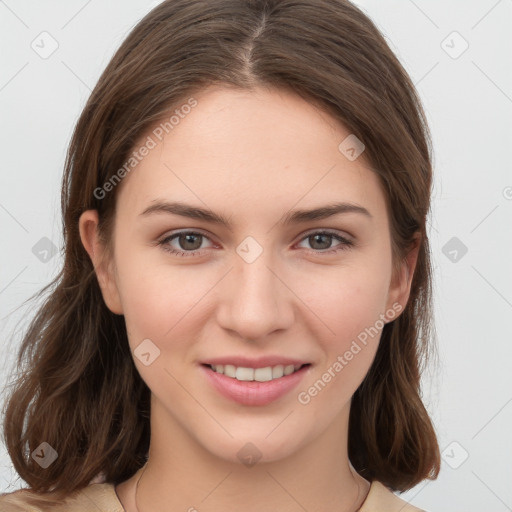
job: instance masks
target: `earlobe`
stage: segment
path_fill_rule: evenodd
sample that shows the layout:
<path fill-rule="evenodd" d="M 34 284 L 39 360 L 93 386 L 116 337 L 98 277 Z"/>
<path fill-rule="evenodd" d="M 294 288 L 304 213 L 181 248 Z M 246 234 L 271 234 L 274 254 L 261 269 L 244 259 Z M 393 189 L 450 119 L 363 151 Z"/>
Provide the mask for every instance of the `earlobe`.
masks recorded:
<path fill-rule="evenodd" d="M 82 243 L 92 262 L 105 303 L 111 312 L 118 314 L 123 314 L 123 311 L 113 269 L 113 263 L 108 256 L 104 243 L 101 242 L 98 235 L 98 212 L 95 210 L 87 210 L 80 216 L 79 223 L 79 232 Z"/>
<path fill-rule="evenodd" d="M 410 249 L 402 263 L 397 275 L 395 275 L 389 290 L 388 301 L 387 307 L 394 309 L 393 304 L 400 303 L 400 312 L 404 310 L 409 299 L 413 277 L 415 271 L 421 243 L 421 237 L 417 233 Z"/>

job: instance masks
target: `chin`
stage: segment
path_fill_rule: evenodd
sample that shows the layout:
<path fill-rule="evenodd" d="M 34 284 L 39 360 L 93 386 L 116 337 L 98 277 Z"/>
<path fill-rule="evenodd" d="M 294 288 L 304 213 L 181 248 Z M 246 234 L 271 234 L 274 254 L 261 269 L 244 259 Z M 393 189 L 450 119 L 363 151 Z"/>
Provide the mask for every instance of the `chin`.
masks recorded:
<path fill-rule="evenodd" d="M 281 417 L 278 422 L 273 422 L 273 428 L 249 429 L 227 429 L 233 437 L 223 433 L 212 438 L 210 431 L 209 436 L 199 441 L 207 451 L 215 457 L 230 463 L 240 464 L 250 467 L 258 463 L 268 463 L 283 460 L 295 454 L 307 441 L 306 437 L 296 438 L 290 430 L 285 428 L 280 431 L 280 427 L 276 427 L 282 419 Z"/>

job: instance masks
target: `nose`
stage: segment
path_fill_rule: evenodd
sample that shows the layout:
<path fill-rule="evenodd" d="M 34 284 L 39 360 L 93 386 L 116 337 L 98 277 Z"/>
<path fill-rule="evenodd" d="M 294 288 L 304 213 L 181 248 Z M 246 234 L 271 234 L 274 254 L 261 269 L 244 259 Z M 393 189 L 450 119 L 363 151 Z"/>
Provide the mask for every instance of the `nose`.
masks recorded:
<path fill-rule="evenodd" d="M 287 329 L 294 324 L 294 296 L 290 284 L 286 282 L 289 277 L 281 268 L 272 257 L 269 251 L 263 251 L 261 255 L 250 263 L 237 255 L 234 259 L 234 266 L 223 281 L 217 315 L 219 325 L 226 330 L 234 332 L 241 339 L 257 341 L 266 338 L 274 332 Z"/>

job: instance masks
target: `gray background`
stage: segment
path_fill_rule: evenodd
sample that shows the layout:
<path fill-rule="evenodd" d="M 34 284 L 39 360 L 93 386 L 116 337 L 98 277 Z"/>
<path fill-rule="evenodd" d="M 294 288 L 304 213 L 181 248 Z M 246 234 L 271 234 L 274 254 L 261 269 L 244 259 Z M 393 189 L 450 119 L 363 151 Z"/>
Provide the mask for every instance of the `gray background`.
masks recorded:
<path fill-rule="evenodd" d="M 429 511 L 512 511 L 512 374 L 511 370 L 512 258 L 512 178 L 510 149 L 512 141 L 512 0 L 451 1 L 433 0 L 360 0 L 356 2 L 378 25 L 418 87 L 432 129 L 435 148 L 435 187 L 430 231 L 435 271 L 436 324 L 439 341 L 439 366 L 424 375 L 424 399 L 436 425 L 443 458 L 441 474 L 436 481 L 426 481 L 400 496 Z M 22 303 L 51 280 L 60 267 L 60 180 L 70 134 L 88 95 L 117 47 L 137 21 L 157 3 L 138 0 L 50 0 L 44 1 L 0 0 L 0 31 L 3 49 L 0 58 L 1 159 L 0 182 L 0 218 L 3 249 L 0 253 L 0 325 L 1 333 L 0 384 L 5 384 L 27 318 L 33 310 Z M 13 490 L 24 485 L 15 475 L 4 448 L 0 443 L 0 492 Z"/>

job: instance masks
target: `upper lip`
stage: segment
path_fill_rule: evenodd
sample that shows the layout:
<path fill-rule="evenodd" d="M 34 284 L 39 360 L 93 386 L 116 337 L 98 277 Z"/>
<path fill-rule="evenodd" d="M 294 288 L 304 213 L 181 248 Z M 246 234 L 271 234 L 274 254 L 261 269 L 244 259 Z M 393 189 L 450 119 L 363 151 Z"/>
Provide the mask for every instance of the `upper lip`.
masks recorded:
<path fill-rule="evenodd" d="M 310 364 L 306 361 L 293 358 L 280 356 L 274 355 L 276 356 L 264 356 L 257 358 L 250 358 L 242 356 L 229 356 L 213 358 L 202 361 L 202 364 L 209 365 L 234 365 L 235 367 L 256 368 L 272 367 L 279 365 L 287 366 L 288 365 L 301 365 Z"/>

